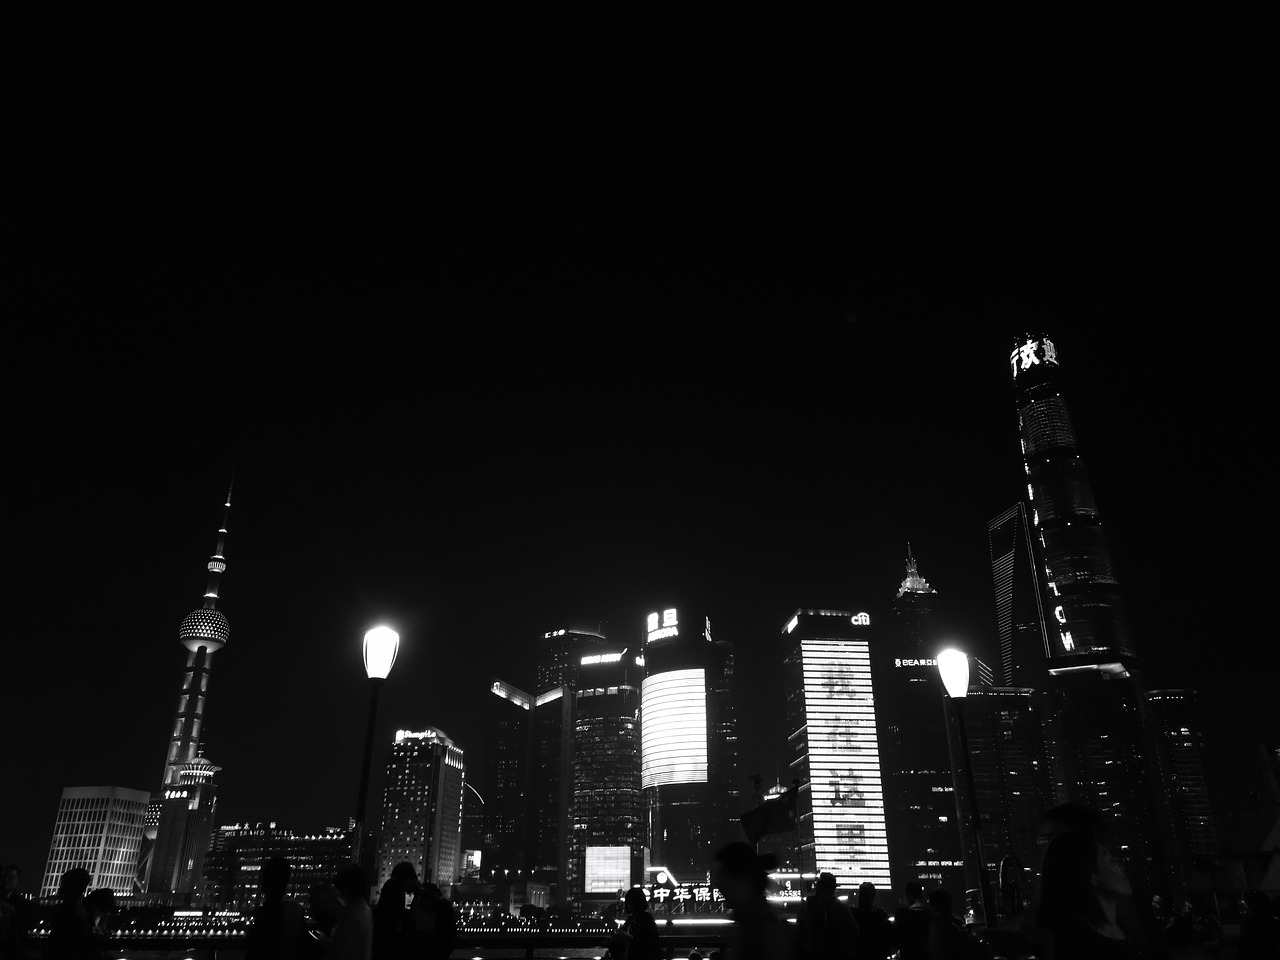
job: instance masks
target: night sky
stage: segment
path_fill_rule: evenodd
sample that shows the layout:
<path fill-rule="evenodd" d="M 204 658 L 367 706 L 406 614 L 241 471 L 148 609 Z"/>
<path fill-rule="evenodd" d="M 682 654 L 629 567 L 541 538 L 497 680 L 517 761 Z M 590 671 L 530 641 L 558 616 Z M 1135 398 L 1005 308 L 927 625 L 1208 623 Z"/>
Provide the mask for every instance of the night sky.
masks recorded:
<path fill-rule="evenodd" d="M 107 8 L 8 12 L 5 339 L 8 621 L 0 678 L 4 716 L 0 859 L 42 873 L 59 793 L 68 784 L 157 789 L 184 662 L 176 627 L 200 602 L 228 478 L 236 472 L 222 604 L 233 634 L 212 665 L 204 754 L 220 766 L 219 822 L 272 820 L 301 830 L 342 823 L 354 812 L 367 704 L 359 638 L 380 619 L 402 631 L 402 651 L 380 704 L 380 763 L 395 729 L 438 725 L 459 743 L 478 778 L 489 676 L 528 686 L 542 632 L 586 620 L 634 643 L 647 613 L 677 596 L 701 598 L 717 637 L 738 645 L 744 773 L 775 774 L 782 755 L 779 631 L 797 606 L 866 610 L 885 623 L 909 542 L 954 642 L 997 663 L 986 523 L 1022 492 L 1008 351 L 1024 328 L 1047 331 L 1058 344 L 1068 395 L 1150 685 L 1203 690 L 1220 793 L 1228 796 L 1248 733 L 1274 733 L 1275 623 L 1267 616 L 1272 475 L 1261 468 L 1276 427 L 1265 381 L 1276 298 L 1274 57 L 1263 56 L 1270 23 L 1241 8 L 1152 21 L 1118 11 L 921 12 L 877 20 L 672 20 L 434 12 L 397 23 L 333 5 L 235 20 L 215 9 L 130 22 Z"/>

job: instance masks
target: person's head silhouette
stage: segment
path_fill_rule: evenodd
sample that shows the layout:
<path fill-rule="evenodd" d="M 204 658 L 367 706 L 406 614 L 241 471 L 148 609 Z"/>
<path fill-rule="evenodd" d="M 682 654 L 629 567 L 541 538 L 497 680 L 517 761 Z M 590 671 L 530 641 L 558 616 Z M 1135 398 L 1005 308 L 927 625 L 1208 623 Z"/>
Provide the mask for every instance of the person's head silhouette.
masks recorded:
<path fill-rule="evenodd" d="M 276 856 L 269 859 L 263 864 L 260 875 L 260 881 L 264 897 L 269 900 L 280 899 L 284 897 L 292 872 L 291 866 L 285 858 Z"/>
<path fill-rule="evenodd" d="M 877 893 L 874 883 L 868 881 L 864 881 L 859 885 L 858 892 L 858 905 L 861 907 L 870 907 L 874 905 Z"/>

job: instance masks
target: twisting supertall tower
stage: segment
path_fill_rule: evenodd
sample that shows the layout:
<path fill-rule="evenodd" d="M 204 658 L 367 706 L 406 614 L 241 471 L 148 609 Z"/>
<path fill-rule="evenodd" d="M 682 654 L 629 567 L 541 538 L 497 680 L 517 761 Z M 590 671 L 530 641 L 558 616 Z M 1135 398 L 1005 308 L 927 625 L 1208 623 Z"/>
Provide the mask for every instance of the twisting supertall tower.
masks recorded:
<path fill-rule="evenodd" d="M 144 836 L 149 840 L 138 874 L 147 893 L 170 894 L 188 901 L 199 894 L 204 857 L 208 847 L 215 803 L 215 788 L 211 778 L 220 769 L 201 756 L 201 730 L 213 654 L 222 649 L 230 635 L 226 616 L 216 608 L 221 576 L 227 568 L 225 549 L 231 499 L 229 486 L 215 552 L 207 564 L 209 575 L 203 605 L 186 616 L 179 627 L 179 640 L 188 652 L 176 717 L 170 736 L 161 789 L 149 806 Z"/>

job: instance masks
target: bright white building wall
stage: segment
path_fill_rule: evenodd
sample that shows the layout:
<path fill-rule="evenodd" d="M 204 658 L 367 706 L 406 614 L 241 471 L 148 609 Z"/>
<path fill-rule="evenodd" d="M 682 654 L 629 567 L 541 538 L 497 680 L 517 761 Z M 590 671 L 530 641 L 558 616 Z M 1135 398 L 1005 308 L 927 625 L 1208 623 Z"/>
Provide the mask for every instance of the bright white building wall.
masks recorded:
<path fill-rule="evenodd" d="M 64 787 L 60 801 L 40 896 L 56 896 L 62 876 L 67 870 L 78 867 L 87 870 L 91 877 L 91 889 L 109 888 L 119 895 L 131 893 L 136 874 L 146 808 L 151 796 L 147 793 L 116 786 Z"/>

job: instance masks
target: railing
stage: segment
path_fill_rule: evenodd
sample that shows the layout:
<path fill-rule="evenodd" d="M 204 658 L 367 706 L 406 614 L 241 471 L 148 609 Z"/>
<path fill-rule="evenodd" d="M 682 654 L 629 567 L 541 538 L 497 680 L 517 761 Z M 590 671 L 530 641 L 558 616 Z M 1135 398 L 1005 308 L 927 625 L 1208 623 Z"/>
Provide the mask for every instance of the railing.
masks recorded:
<path fill-rule="evenodd" d="M 563 950 L 591 951 L 589 955 L 598 958 L 605 955 L 609 932 L 599 930 L 539 930 L 525 928 L 500 931 L 459 931 L 455 940 L 452 957 L 471 958 L 482 952 L 499 951 L 508 956 L 518 951 L 527 959 L 563 957 Z M 245 948 L 245 934 L 237 930 L 219 934 L 167 935 L 119 933 L 103 941 L 104 955 L 111 958 L 124 957 L 143 952 L 160 952 L 205 960 L 226 960 L 242 956 Z M 660 942 L 668 960 L 680 960 L 696 949 L 705 956 L 714 950 L 721 950 L 726 946 L 732 929 L 731 925 L 725 924 L 699 930 L 674 932 L 672 927 L 660 925 Z M 33 959 L 41 955 L 40 936 L 28 942 L 28 956 Z"/>

